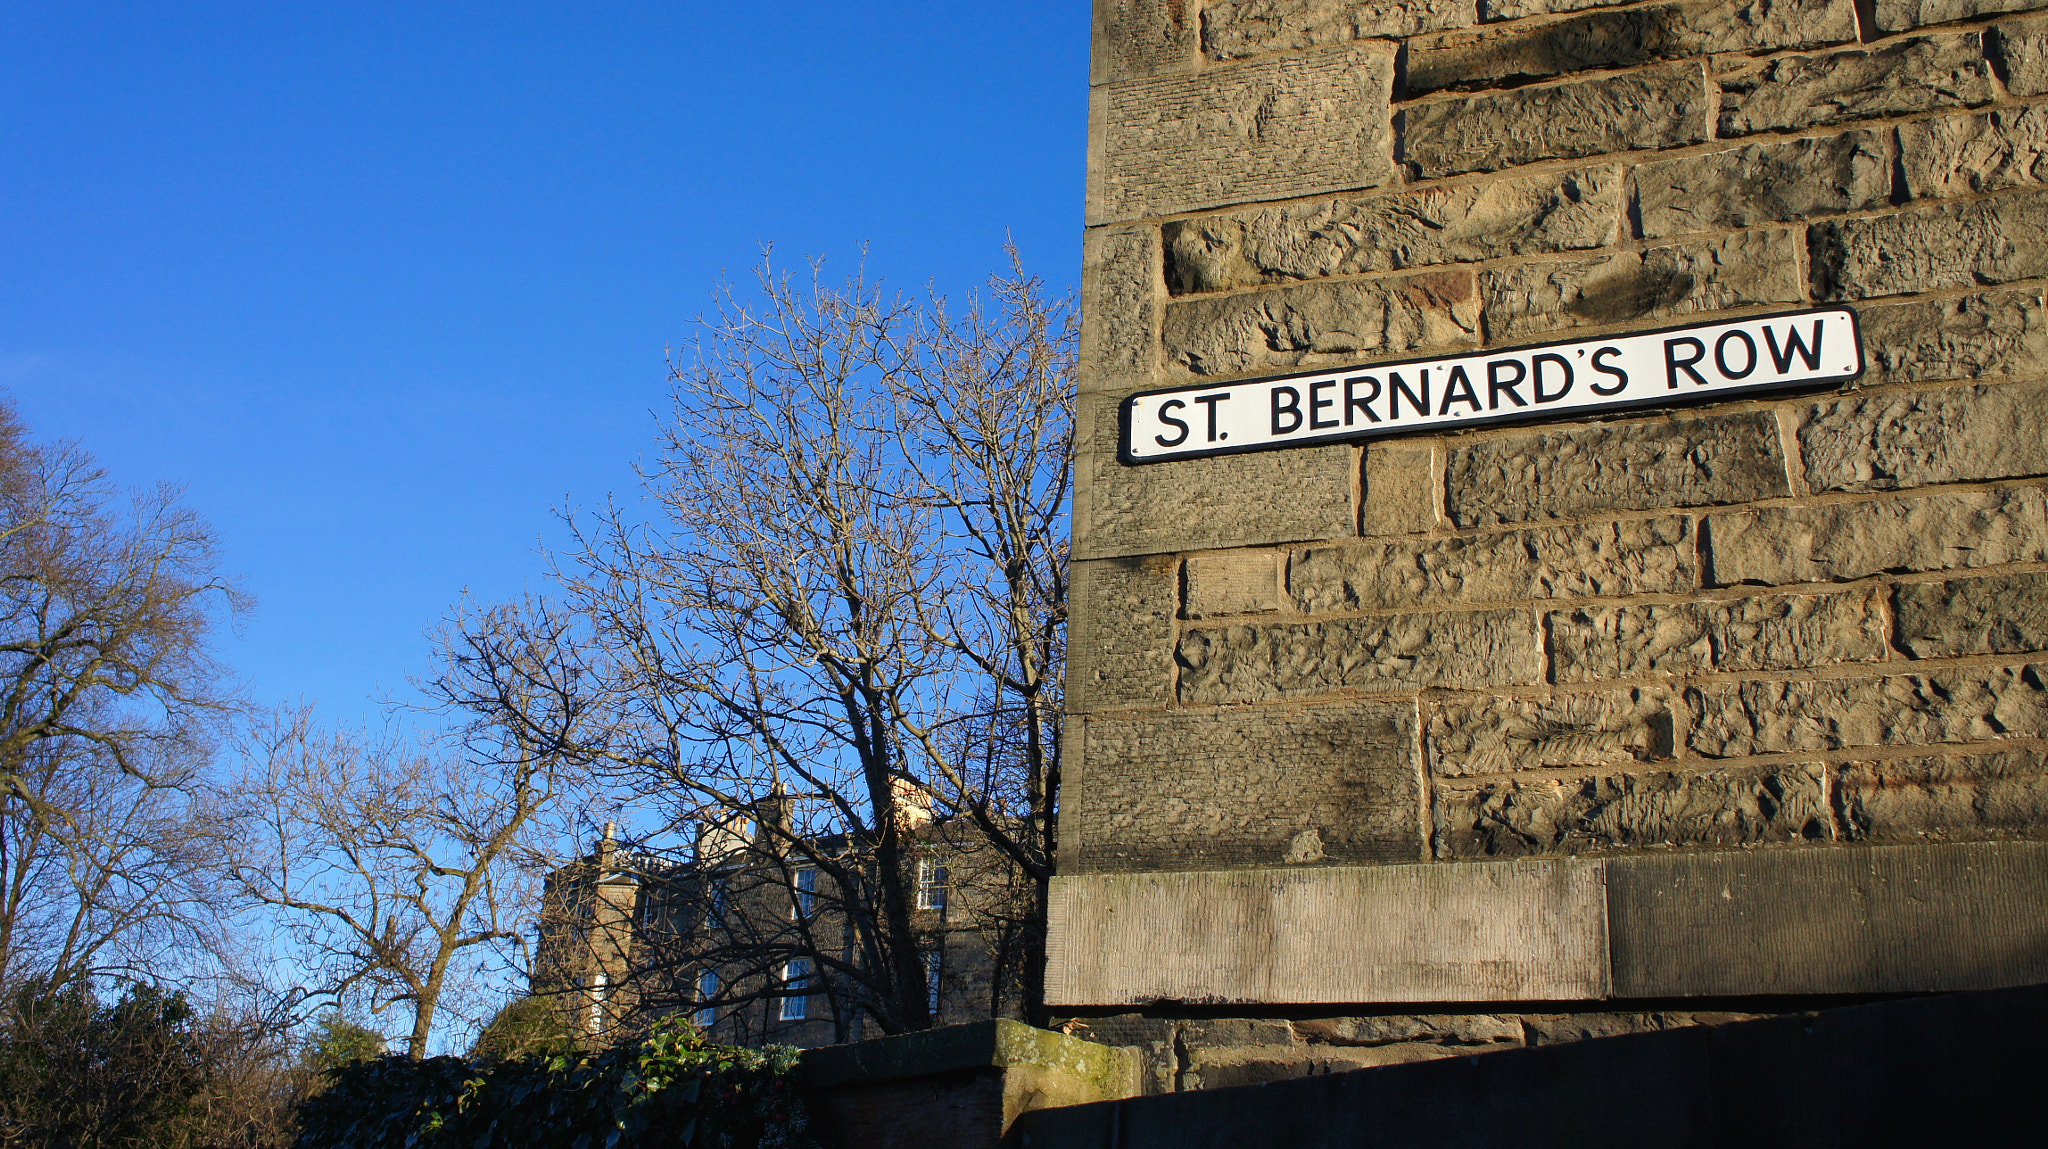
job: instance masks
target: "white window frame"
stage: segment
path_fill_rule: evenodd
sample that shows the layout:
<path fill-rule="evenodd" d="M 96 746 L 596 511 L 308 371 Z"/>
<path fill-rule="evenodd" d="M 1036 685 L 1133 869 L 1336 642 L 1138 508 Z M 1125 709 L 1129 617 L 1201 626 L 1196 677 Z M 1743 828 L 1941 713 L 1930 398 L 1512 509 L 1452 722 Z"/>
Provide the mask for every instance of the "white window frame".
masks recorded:
<path fill-rule="evenodd" d="M 931 910 L 944 911 L 947 907 L 949 888 L 949 871 L 942 861 L 936 858 L 922 857 L 917 860 L 916 875 L 916 908 L 920 910 Z"/>
<path fill-rule="evenodd" d="M 696 983 L 697 995 L 700 1002 L 707 1002 L 716 997 L 719 989 L 719 978 L 716 970 L 706 969 L 700 972 Z M 700 1028 L 709 1029 L 717 1022 L 717 1009 L 713 1006 L 706 1004 L 695 1011 L 693 1019 Z"/>
<path fill-rule="evenodd" d="M 935 1020 L 939 1017 L 943 984 L 944 957 L 943 948 L 937 948 L 923 952 L 921 956 L 925 975 L 929 1015 Z"/>
<path fill-rule="evenodd" d="M 587 1033 L 596 1034 L 602 1030 L 604 1021 L 604 1007 L 609 987 L 608 972 L 599 969 L 593 974 L 591 982 L 589 1010 L 586 1021 Z"/>
<path fill-rule="evenodd" d="M 792 920 L 808 920 L 815 914 L 818 871 L 815 867 L 803 867 L 794 871 L 792 878 Z"/>
<path fill-rule="evenodd" d="M 813 974 L 813 964 L 810 958 L 794 958 L 786 962 L 782 971 L 785 988 L 790 990 L 801 989 L 808 991 Z M 791 994 L 782 998 L 778 1019 L 785 1021 L 807 1020 L 810 992 Z"/>

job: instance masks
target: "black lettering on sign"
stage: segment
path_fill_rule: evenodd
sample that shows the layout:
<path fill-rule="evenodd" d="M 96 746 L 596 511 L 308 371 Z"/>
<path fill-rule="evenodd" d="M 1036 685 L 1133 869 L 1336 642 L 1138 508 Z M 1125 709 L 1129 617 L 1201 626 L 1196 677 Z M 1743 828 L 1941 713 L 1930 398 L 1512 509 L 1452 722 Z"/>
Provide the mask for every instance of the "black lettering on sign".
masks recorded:
<path fill-rule="evenodd" d="M 1693 367 L 1706 356 L 1706 348 L 1699 339 L 1690 337 L 1678 337 L 1664 340 L 1664 349 L 1667 372 L 1667 384 L 1669 389 L 1678 389 L 1677 373 L 1683 371 L 1688 374 L 1696 385 L 1705 385 L 1708 381 Z M 1689 347 L 1693 353 L 1689 358 L 1679 359 L 1676 352 L 1679 347 Z"/>
<path fill-rule="evenodd" d="M 1207 441 L 1214 442 L 1228 439 L 1227 433 L 1219 434 L 1218 425 L 1217 404 L 1230 398 L 1230 392 L 1224 392 L 1197 396 L 1193 400 L 1207 406 Z"/>
<path fill-rule="evenodd" d="M 1543 404 L 1557 402 L 1568 395 L 1573 385 L 1574 373 L 1570 361 L 1555 353 L 1540 353 L 1533 358 L 1533 381 L 1536 403 Z M 1544 366 L 1546 362 L 1555 364 L 1562 374 L 1561 386 L 1554 392 L 1546 392 L 1544 385 Z"/>
<path fill-rule="evenodd" d="M 1336 418 L 1323 419 L 1317 414 L 1321 409 L 1334 407 L 1337 401 L 1333 398 L 1318 398 L 1318 392 L 1322 389 L 1334 389 L 1337 384 L 1334 379 L 1311 382 L 1309 389 L 1309 424 L 1311 429 L 1317 430 L 1334 428 L 1340 425 Z"/>
<path fill-rule="evenodd" d="M 1291 434 L 1301 427 L 1303 420 L 1300 408 L 1300 392 L 1290 385 L 1273 388 L 1271 399 L 1271 433 L 1275 435 Z M 1283 425 L 1283 415 L 1288 421 Z"/>
<path fill-rule="evenodd" d="M 1179 428 L 1179 434 L 1171 439 L 1155 434 L 1154 439 L 1157 444 L 1163 447 L 1177 446 L 1186 441 L 1189 433 L 1189 426 L 1168 412 L 1186 409 L 1185 401 L 1173 398 L 1161 404 L 1158 415 L 1159 422 Z"/>
<path fill-rule="evenodd" d="M 1392 392 L 1389 397 L 1389 419 L 1398 419 L 1400 398 L 1405 395 L 1413 406 L 1417 415 L 1425 418 L 1430 415 L 1430 389 L 1428 368 L 1420 372 L 1420 395 L 1411 390 L 1399 372 L 1389 373 Z"/>
<path fill-rule="evenodd" d="M 1714 350 L 1715 365 L 1723 377 L 1730 379 L 1741 379 L 1753 373 L 1758 365 L 1758 353 L 1754 341 L 1747 333 L 1738 329 L 1726 332 L 1716 340 Z M 1745 350 L 1744 366 L 1738 371 L 1729 364 L 1728 351 L 1731 342 L 1738 342 Z"/>
<path fill-rule="evenodd" d="M 1613 384 L 1592 383 L 1589 388 L 1595 393 L 1604 396 L 1611 396 L 1617 394 L 1627 387 L 1628 376 L 1625 370 L 1602 363 L 1603 357 L 1619 357 L 1623 352 L 1619 347 L 1607 346 L 1596 350 L 1591 357 L 1591 362 L 1596 371 L 1614 377 Z"/>
<path fill-rule="evenodd" d="M 1382 421 L 1372 410 L 1370 404 L 1378 398 L 1381 390 L 1381 381 L 1376 377 L 1367 375 L 1350 377 L 1344 380 L 1345 390 L 1345 406 L 1344 425 L 1352 425 L 1354 411 L 1363 411 L 1367 419 L 1374 424 Z M 1370 384 L 1370 390 L 1364 398 L 1357 397 L 1354 388 L 1359 383 Z"/>
<path fill-rule="evenodd" d="M 1467 403 L 1475 413 L 1482 409 L 1471 381 L 1464 367 L 1460 365 L 1452 368 L 1438 415 L 1448 414 L 1452 402 Z"/>
<path fill-rule="evenodd" d="M 1500 405 L 1500 396 L 1505 391 L 1516 408 L 1529 405 L 1515 389 L 1526 378 L 1528 367 L 1519 359 L 1490 360 L 1487 365 L 1488 409 L 1498 409 Z M 1504 378 L 1504 368 L 1513 367 L 1513 378 Z"/>
<path fill-rule="evenodd" d="M 1788 323 L 1787 342 L 1783 350 L 1779 348 L 1773 329 L 1769 324 L 1764 327 L 1765 340 L 1775 368 L 1779 374 L 1789 373 L 1792 355 L 1796 352 L 1804 361 L 1808 370 L 1818 372 L 1821 358 L 1821 347 L 1823 336 L 1823 321 L 1816 319 L 1813 325 L 1813 344 L 1810 350 L 1806 347 L 1797 330 Z"/>

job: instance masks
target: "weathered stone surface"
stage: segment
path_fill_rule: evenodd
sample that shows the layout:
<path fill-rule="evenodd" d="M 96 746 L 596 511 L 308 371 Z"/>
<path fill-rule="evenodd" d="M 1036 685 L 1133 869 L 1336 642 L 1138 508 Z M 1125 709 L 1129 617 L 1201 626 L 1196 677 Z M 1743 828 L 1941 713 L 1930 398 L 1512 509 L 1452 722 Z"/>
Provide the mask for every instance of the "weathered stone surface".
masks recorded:
<path fill-rule="evenodd" d="M 1814 489 L 1860 491 L 2048 474 L 2048 383 L 1979 385 L 1905 394 L 1855 395 L 1818 402 L 1801 413 L 1798 434 L 1809 485 Z"/>
<path fill-rule="evenodd" d="M 1183 614 L 1190 619 L 1278 610 L 1280 604 L 1279 569 L 1283 552 L 1259 550 L 1230 550 L 1205 552 L 1189 556 L 1186 562 L 1186 603 Z"/>
<path fill-rule="evenodd" d="M 1494 87 L 1508 81 L 1545 78 L 1590 69 L 1623 67 L 1713 53 L 1816 48 L 1856 40 L 1857 30 L 1852 0 L 1712 0 L 1708 2 L 1675 3 L 1593 12 L 1559 21 L 1531 25 L 1491 26 L 1410 41 L 1403 95 L 1411 97 L 1448 87 Z"/>
<path fill-rule="evenodd" d="M 1176 294 L 1232 289 L 1278 282 L 1481 260 L 1511 255 L 1593 249 L 1611 244 L 1618 238 L 1622 179 L 1617 165 L 1598 165 L 1578 170 L 1507 179 L 1480 185 L 1270 207 L 1251 212 L 1164 224 L 1168 288 Z"/>
<path fill-rule="evenodd" d="M 1674 316 L 1766 303 L 1794 303 L 1804 300 L 1796 263 L 1797 233 L 1787 229 L 1770 229 L 1589 259 L 1534 263 L 1483 271 L 1479 279 L 1487 331 L 1492 340 L 1517 339 L 1585 325 L 1623 322 L 1650 316 Z"/>
<path fill-rule="evenodd" d="M 1096 0 L 1094 12 L 1091 82 L 1096 84 L 1191 68 L 1197 61 L 1196 10 L 1185 0 Z"/>
<path fill-rule="evenodd" d="M 2048 650 L 2048 574 L 2030 573 L 1900 585 L 1893 591 L 1896 628 L 1901 647 L 1915 658 L 1953 657 L 1971 655 L 2025 653 Z"/>
<path fill-rule="evenodd" d="M 1503 610 L 1394 616 L 1302 624 L 1245 625 L 1187 631 L 1179 645 L 1181 701 L 1191 705 L 1247 702 L 1316 695 L 1340 690 L 1411 691 L 1424 688 L 1534 683 L 1542 678 L 1541 652 L 1533 618 L 1527 611 Z"/>
<path fill-rule="evenodd" d="M 1393 442 L 1375 442 L 1366 446 L 1363 503 L 1360 515 L 1360 534 L 1367 536 L 1425 533 L 1437 524 L 1436 504 L 1442 485 L 1431 446 L 1426 442 Z"/>
<path fill-rule="evenodd" d="M 1865 219 L 1824 221 L 1810 231 L 1813 285 L 1817 300 L 1847 300 L 1943 288 L 1996 284 L 2048 274 L 2048 192 L 2026 192 L 1994 199 Z"/>
<path fill-rule="evenodd" d="M 1395 1015 L 1309 1019 L 1291 1023 L 1300 1040 L 1321 1045 L 1368 1047 L 1425 1042 L 1449 1046 L 1513 1046 L 1521 1043 L 1523 1034 L 1519 1017 L 1482 1014 L 1448 1014 L 1440 1015 Z"/>
<path fill-rule="evenodd" d="M 1605 995 L 1605 918 L 1600 863 L 1562 859 L 1456 864 L 1371 865 L 1151 874 L 1066 874 L 1064 861 L 1051 889 L 1046 998 L 1057 1006 L 1126 1003 L 1337 1003 L 1562 1001 Z M 1107 1133 L 1048 1144 L 1112 1144 Z M 1248 1133 L 1230 1144 L 1257 1144 L 1258 1134 Z"/>
<path fill-rule="evenodd" d="M 1741 228 L 1877 208 L 1888 202 L 1891 191 L 1890 161 L 1878 132 L 1854 131 L 1830 137 L 1745 146 L 1734 150 L 1653 162 L 1635 168 L 1633 174 L 1635 201 L 1642 236 L 1652 238 L 1731 227 Z"/>
<path fill-rule="evenodd" d="M 1900 168 L 1911 198 L 1943 198 L 1990 192 L 2016 186 L 2039 186 L 2048 182 L 2048 107 L 2031 105 L 1976 114 L 1941 117 L 1899 125 Z"/>
<path fill-rule="evenodd" d="M 1766 1015 L 1726 1012 L 1601 1012 L 1541 1015 L 1519 1015 L 1530 1045 L 1538 1046 L 1704 1025 L 1718 1025 L 1754 1019 Z"/>
<path fill-rule="evenodd" d="M 1673 756 L 1675 738 L 1671 695 L 1660 688 L 1558 694 L 1540 699 L 1493 696 L 1436 703 L 1426 725 L 1432 773 L 1440 777 L 1457 778 L 1551 767 L 1611 766 L 1667 760 Z"/>
<path fill-rule="evenodd" d="M 1713 759 L 1775 753 L 1805 753 L 1868 747 L 1983 742 L 2048 736 L 2048 666 L 2036 664 L 2011 668 L 1984 668 L 1846 681 L 1756 682 L 1700 686 L 1687 691 L 1686 702 L 1692 718 L 1687 743 L 1694 752 Z"/>
<path fill-rule="evenodd" d="M 1620 511 L 1741 502 L 1789 493 L 1774 419 L 1767 411 L 1679 418 L 1647 423 L 1578 425 L 1475 442 L 1449 451 L 1446 512 L 1458 527 L 1476 527 Z"/>
<path fill-rule="evenodd" d="M 1879 29 L 1891 32 L 2009 12 L 2023 11 L 2043 7 L 2042 0 L 1876 0 L 1874 9 L 1875 23 Z"/>
<path fill-rule="evenodd" d="M 1939 381 L 2038 374 L 2048 367 L 2048 324 L 2043 321 L 2042 292 L 2037 288 L 2021 288 L 1858 311 L 1867 362 L 1886 380 L 1897 382 Z"/>
<path fill-rule="evenodd" d="M 1482 22 L 1493 22 L 1530 16 L 1571 12 L 1623 3 L 1628 0 L 1479 0 L 1479 15 Z"/>
<path fill-rule="evenodd" d="M 1079 386 L 1085 390 L 1131 390 L 1151 381 L 1157 353 L 1154 335 L 1158 307 L 1155 301 L 1154 276 L 1160 260 L 1156 232 L 1150 228 L 1092 228 L 1085 234 L 1082 285 L 1082 325 L 1078 362 Z"/>
<path fill-rule="evenodd" d="M 1172 695 L 1174 614 L 1178 598 L 1178 563 L 1169 556 L 1072 562 L 1067 704 L 1074 712 L 1132 704 L 1164 705 Z"/>
<path fill-rule="evenodd" d="M 1298 56 L 1280 56 L 1200 73 L 1125 81 L 1096 88 L 1093 93 L 1089 222 L 1106 222 L 1224 205 L 1375 186 L 1388 182 L 1392 173 L 1387 134 L 1393 49 L 1375 41 Z"/>
<path fill-rule="evenodd" d="M 1318 830 L 1329 862 L 1411 860 L 1420 852 L 1412 705 L 1363 702 L 1282 712 L 1260 710 L 1089 717 L 1085 725 L 1083 787 L 1076 797 L 1085 807 L 1087 832 L 1073 861 L 1077 869 L 1179 869 L 1281 862 L 1291 840 L 1305 829 Z"/>
<path fill-rule="evenodd" d="M 1313 547 L 1297 551 L 1290 565 L 1289 584 L 1296 605 L 1305 612 L 1412 609 L 1539 599 L 1689 592 L 1700 585 L 1691 520 L 1684 516 L 1669 516 L 1623 522 L 1546 527 L 1486 535 L 1402 540 Z"/>
<path fill-rule="evenodd" d="M 1604 681 L 1651 675 L 1682 675 L 1711 669 L 1722 671 L 1795 669 L 1848 662 L 1882 660 L 1887 654 L 1886 629 L 1880 592 L 1873 588 L 1832 595 L 1768 595 L 1723 601 L 1580 608 L 1550 612 L 1544 619 L 1551 649 L 1553 681 L 1560 683 Z"/>
<path fill-rule="evenodd" d="M 1858 579 L 1885 572 L 1939 571 L 2048 560 L 2048 499 L 2039 487 L 1959 492 L 1917 498 L 1802 507 L 1769 508 L 1711 516 L 1705 533 L 1713 583 L 1724 585 L 1749 582 L 1775 585 Z"/>
<path fill-rule="evenodd" d="M 1792 766 L 1765 771 L 1658 772 L 1577 779 L 1504 779 L 1471 789 L 1439 785 L 1435 791 L 1434 851 L 1438 858 L 1475 858 L 1597 853 L 1649 848 L 1746 846 L 1830 836 L 1831 822 L 1819 767 Z"/>
<path fill-rule="evenodd" d="M 1636 149 L 1680 146 L 1703 140 L 1704 81 L 1697 64 L 1676 64 L 1665 67 L 1547 86 L 1488 93 L 1409 106 L 1402 112 L 1402 159 L 1415 165 L 1423 178 L 1495 169 L 1545 159 L 1568 159 Z"/>
<path fill-rule="evenodd" d="M 1228 376 L 1251 372 L 1353 362 L 1432 348 L 1467 346 L 1477 342 L 1479 303 L 1470 272 L 1444 270 L 1385 280 L 1324 282 L 1232 296 L 1184 300 L 1167 306 L 1163 338 L 1170 369 L 1183 376 Z"/>
<path fill-rule="evenodd" d="M 2034 17 L 2004 22 L 1993 28 L 1992 47 L 2008 89 L 2015 96 L 2034 96 L 2048 93 L 2048 17 Z M 2036 6 L 2034 0 L 2029 0 L 2028 7 Z"/>
<path fill-rule="evenodd" d="M 1279 51 L 1297 51 L 1327 44 L 1372 38 L 1402 37 L 1465 26 L 1473 22 L 1474 8 L 1465 0 L 1225 0 L 1202 10 L 1202 48 L 1211 59 L 1226 60 Z"/>
<path fill-rule="evenodd" d="M 1349 447 L 1319 447 L 1174 462 L 1168 465 L 1128 467 L 1116 460 L 1117 404 L 1111 396 L 1083 395 L 1077 422 L 1079 430 L 1074 549 L 1081 559 L 1350 536 L 1356 528 L 1352 497 L 1355 452 Z"/>
<path fill-rule="evenodd" d="M 1874 49 L 1852 49 L 1829 54 L 1777 58 L 1746 72 L 1722 77 L 1718 134 L 1725 138 L 1957 107 L 1973 107 L 1991 102 L 1997 96 L 1979 32 L 1949 36 L 1916 38 Z"/>
<path fill-rule="evenodd" d="M 2048 760 L 2039 749 L 1943 758 L 1908 758 L 1846 764 L 1840 768 L 1835 784 L 1838 813 L 1854 839 L 1874 843 L 1902 843 L 2048 837 Z"/>

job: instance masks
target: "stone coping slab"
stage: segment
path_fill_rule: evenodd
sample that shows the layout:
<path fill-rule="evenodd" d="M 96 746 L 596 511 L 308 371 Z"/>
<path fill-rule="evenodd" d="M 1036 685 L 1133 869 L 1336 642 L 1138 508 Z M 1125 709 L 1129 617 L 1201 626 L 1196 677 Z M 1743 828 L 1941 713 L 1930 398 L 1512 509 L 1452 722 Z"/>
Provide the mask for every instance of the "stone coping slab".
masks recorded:
<path fill-rule="evenodd" d="M 2048 842 L 1990 842 L 1879 847 L 1806 847 L 1620 857 L 1196 872 L 1085 874 L 1055 878 L 1051 898 L 1047 997 L 1055 1007 L 1082 1008 L 1163 1004 L 1347 1004 L 1942 992 L 2048 982 Z"/>

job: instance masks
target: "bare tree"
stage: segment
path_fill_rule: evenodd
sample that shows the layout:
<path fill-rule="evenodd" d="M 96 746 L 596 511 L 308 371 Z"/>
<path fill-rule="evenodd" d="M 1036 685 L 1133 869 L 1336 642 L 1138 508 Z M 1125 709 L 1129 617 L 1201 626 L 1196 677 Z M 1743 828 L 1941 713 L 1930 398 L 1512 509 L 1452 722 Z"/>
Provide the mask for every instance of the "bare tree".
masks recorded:
<path fill-rule="evenodd" d="M 52 989 L 97 974 L 159 975 L 216 946 L 220 906 L 208 879 L 217 823 L 195 798 L 194 780 L 210 758 L 213 732 L 233 707 L 224 674 L 206 647 L 212 628 L 246 602 L 216 571 L 217 551 L 209 528 L 168 486 L 124 495 L 87 453 L 73 444 L 35 444 L 10 407 L 0 403 L 0 990 L 32 977 Z"/>
<path fill-rule="evenodd" d="M 552 708 L 543 694 L 557 670 L 573 678 L 578 671 L 562 662 L 561 623 L 538 603 L 457 616 L 444 633 L 438 674 L 420 685 L 458 720 L 446 738 L 413 744 L 393 735 L 379 738 L 320 729 L 307 706 L 282 712 L 252 735 L 246 775 L 237 782 L 239 832 L 228 869 L 245 896 L 282 913 L 304 963 L 320 978 L 313 991 L 336 999 L 361 994 L 375 1013 L 396 1005 L 410 1009 L 409 1056 L 425 1056 L 443 1010 L 459 999 L 456 982 L 520 953 L 557 826 L 551 819 L 574 807 L 562 799 L 572 785 L 562 748 L 574 738 L 575 713 Z"/>
<path fill-rule="evenodd" d="M 756 300 L 726 288 L 689 353 L 672 359 L 673 405 L 656 459 L 642 470 L 644 502 L 571 521 L 577 544 L 557 565 L 562 586 L 588 622 L 600 693 L 616 711 L 601 752 L 592 754 L 689 819 L 748 822 L 761 842 L 754 852 L 777 872 L 814 871 L 829 937 L 785 915 L 771 937 L 726 940 L 751 954 L 752 975 L 721 987 L 722 1003 L 796 993 L 771 973 L 790 956 L 811 961 L 829 995 L 889 1033 L 930 1025 L 925 948 L 909 883 L 925 839 L 909 831 L 928 819 L 958 819 L 1042 889 L 1056 844 L 1059 684 L 1065 604 L 1073 311 L 1018 270 L 994 282 L 995 313 L 971 306 L 963 317 L 889 296 L 858 274 L 834 287 L 816 266 L 801 280 L 762 263 Z M 672 976 L 704 956 L 682 954 Z"/>

